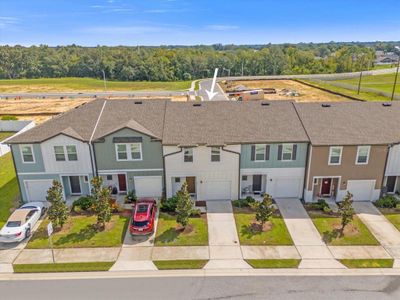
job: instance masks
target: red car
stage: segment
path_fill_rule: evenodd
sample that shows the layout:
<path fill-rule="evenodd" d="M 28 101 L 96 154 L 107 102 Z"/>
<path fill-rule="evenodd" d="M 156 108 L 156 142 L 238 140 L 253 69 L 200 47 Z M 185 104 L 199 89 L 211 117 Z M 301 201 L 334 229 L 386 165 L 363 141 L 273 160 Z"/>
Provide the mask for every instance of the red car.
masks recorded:
<path fill-rule="evenodd" d="M 139 199 L 133 209 L 132 216 L 130 224 L 130 228 L 129 228 L 131 235 L 145 235 L 153 233 L 154 229 L 155 218 L 157 210 L 156 201 L 153 199 Z"/>

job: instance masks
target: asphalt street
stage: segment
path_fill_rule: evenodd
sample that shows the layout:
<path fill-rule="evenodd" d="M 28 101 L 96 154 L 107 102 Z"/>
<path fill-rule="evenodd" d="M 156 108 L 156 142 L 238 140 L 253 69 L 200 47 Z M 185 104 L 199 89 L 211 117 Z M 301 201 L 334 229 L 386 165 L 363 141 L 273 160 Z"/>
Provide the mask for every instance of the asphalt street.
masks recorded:
<path fill-rule="evenodd" d="M 183 277 L 96 279 L 64 280 L 0 281 L 0 299 L 4 300 L 35 299 L 45 300 L 64 299 L 84 300 L 119 299 L 250 299 L 305 299 L 309 300 L 318 299 L 328 300 L 335 299 L 367 300 L 372 299 L 400 299 L 400 277 L 390 276 L 320 276 L 316 277 L 312 276 L 271 276 L 265 277 L 261 276 L 231 277 Z"/>
<path fill-rule="evenodd" d="M 205 102 L 209 100 L 206 90 L 211 90 L 212 80 L 213 79 L 204 79 L 206 80 L 202 80 L 199 85 L 199 89 L 197 92 L 198 96 L 201 96 Z M 217 84 L 216 83 L 214 92 L 218 93 L 213 97 L 212 101 L 224 100 L 228 100 L 227 96 L 225 94 L 222 90 L 220 86 Z"/>

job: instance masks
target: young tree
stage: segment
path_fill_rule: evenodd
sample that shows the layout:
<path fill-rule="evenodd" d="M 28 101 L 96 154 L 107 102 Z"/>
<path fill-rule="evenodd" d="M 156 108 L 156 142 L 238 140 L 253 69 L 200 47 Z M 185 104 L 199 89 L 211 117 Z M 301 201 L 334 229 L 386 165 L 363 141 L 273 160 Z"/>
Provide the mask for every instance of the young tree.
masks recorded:
<path fill-rule="evenodd" d="M 187 226 L 189 219 L 192 210 L 193 204 L 190 198 L 190 194 L 188 193 L 186 180 L 182 186 L 180 191 L 177 192 L 177 206 L 176 210 L 177 216 L 177 222 L 184 228 Z"/>
<path fill-rule="evenodd" d="M 350 223 L 353 220 L 354 210 L 352 206 L 353 201 L 352 197 L 354 196 L 349 192 L 348 191 L 345 197 L 342 202 L 338 204 L 339 208 L 338 211 L 341 217 L 341 234 L 343 234 L 344 229 L 346 225 Z"/>
<path fill-rule="evenodd" d="M 275 209 L 273 205 L 272 198 L 269 194 L 265 194 L 263 200 L 260 202 L 256 201 L 253 205 L 254 209 L 255 207 L 256 214 L 255 216 L 257 221 L 260 222 L 261 228 L 261 230 L 263 230 L 264 224 L 269 220 L 273 213 L 274 213 Z"/>
<path fill-rule="evenodd" d="M 95 177 L 91 180 L 92 188 L 93 206 L 95 214 L 97 215 L 97 224 L 104 228 L 106 223 L 110 221 L 112 215 L 111 210 L 111 206 L 109 201 L 111 193 L 107 187 L 102 186 L 103 181 L 101 177 Z"/>
<path fill-rule="evenodd" d="M 65 202 L 62 197 L 62 186 L 60 182 L 56 180 L 53 180 L 52 187 L 48 188 L 46 200 L 50 202 L 50 206 L 48 210 L 48 217 L 51 222 L 56 226 L 60 226 L 62 228 L 66 221 L 68 217 L 68 208 Z"/>

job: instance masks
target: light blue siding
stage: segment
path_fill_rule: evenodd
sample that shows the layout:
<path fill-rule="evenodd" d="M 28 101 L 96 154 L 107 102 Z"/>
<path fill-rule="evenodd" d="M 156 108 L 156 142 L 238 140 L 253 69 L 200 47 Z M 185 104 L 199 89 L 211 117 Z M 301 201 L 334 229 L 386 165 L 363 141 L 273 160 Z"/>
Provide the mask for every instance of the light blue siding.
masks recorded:
<path fill-rule="evenodd" d="M 41 149 L 40 144 L 32 144 L 33 151 L 35 160 L 35 163 L 23 163 L 20 150 L 20 145 L 12 145 L 11 148 L 13 156 L 15 161 L 16 167 L 18 173 L 24 173 L 43 172 L 45 171 Z"/>
<path fill-rule="evenodd" d="M 28 200 L 24 182 L 26 180 L 41 180 L 50 179 L 60 181 L 60 176 L 57 174 L 41 174 L 33 175 L 29 174 L 31 175 L 19 175 L 18 178 L 21 189 L 21 198 L 23 202 L 27 202 Z M 43 195 L 43 199 L 45 199 L 46 195 Z"/>

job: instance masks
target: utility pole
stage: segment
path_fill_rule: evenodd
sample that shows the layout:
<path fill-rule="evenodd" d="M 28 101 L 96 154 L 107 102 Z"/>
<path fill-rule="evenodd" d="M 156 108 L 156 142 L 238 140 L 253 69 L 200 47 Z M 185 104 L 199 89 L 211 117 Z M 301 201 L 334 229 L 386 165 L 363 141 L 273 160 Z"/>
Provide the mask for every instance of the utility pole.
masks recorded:
<path fill-rule="evenodd" d="M 242 61 L 241 71 L 241 75 L 243 78 L 244 74 L 244 61 Z"/>
<path fill-rule="evenodd" d="M 359 80 L 357 93 L 358 95 L 360 94 L 361 84 L 362 77 L 363 73 L 363 67 L 364 57 L 364 53 L 362 56 L 362 60 L 360 66 L 360 75 Z"/>
<path fill-rule="evenodd" d="M 102 70 L 103 77 L 104 87 L 104 92 L 106 92 L 107 91 L 106 78 L 105 72 L 106 71 Z"/>
<path fill-rule="evenodd" d="M 396 88 L 398 75 L 399 71 L 400 63 L 400 47 L 396 46 L 395 49 L 397 50 L 398 54 L 398 60 L 396 73 L 393 87 L 391 101 L 395 100 L 394 99 L 395 92 Z"/>

